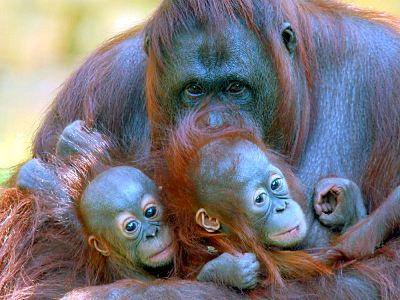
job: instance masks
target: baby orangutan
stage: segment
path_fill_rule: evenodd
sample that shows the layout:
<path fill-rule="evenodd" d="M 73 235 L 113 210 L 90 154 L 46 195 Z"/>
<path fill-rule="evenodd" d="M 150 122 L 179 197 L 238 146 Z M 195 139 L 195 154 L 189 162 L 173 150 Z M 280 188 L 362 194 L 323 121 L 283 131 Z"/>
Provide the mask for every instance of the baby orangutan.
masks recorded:
<path fill-rule="evenodd" d="M 214 139 L 200 148 L 198 155 L 198 162 L 193 170 L 195 195 L 196 223 L 210 233 L 222 232 L 229 235 L 231 226 L 232 212 L 232 207 L 245 214 L 248 224 L 255 232 L 261 243 L 270 249 L 310 249 L 307 239 L 309 228 L 302 210 L 307 206 L 304 197 L 296 184 L 294 176 L 279 157 L 261 143 L 250 134 L 246 137 L 243 133 L 236 136 Z M 335 264 L 342 260 L 353 260 L 373 255 L 376 248 L 380 247 L 387 238 L 399 228 L 398 214 L 400 205 L 400 188 L 395 189 L 384 203 L 371 215 L 367 216 L 361 191 L 355 183 L 347 179 L 331 177 L 319 180 L 315 186 L 314 209 L 321 223 L 331 228 L 332 246 L 314 257 L 329 265 Z M 200 273 L 200 278 L 208 275 Z"/>
<path fill-rule="evenodd" d="M 207 231 L 212 232 L 220 231 L 227 232 L 221 218 L 222 210 L 229 206 L 240 207 L 247 217 L 250 227 L 254 229 L 264 245 L 277 247 L 281 249 L 290 249 L 296 247 L 306 248 L 304 241 L 308 232 L 308 226 L 301 206 L 305 206 L 305 200 L 299 188 L 293 175 L 282 160 L 270 150 L 263 149 L 252 141 L 244 139 L 218 139 L 202 147 L 199 153 L 199 164 L 196 172 L 195 183 L 199 209 L 196 214 L 196 222 Z M 320 199 L 315 204 L 318 215 L 330 221 L 329 225 L 333 228 L 348 228 L 367 214 L 358 187 L 350 181 L 340 178 L 321 179 L 318 185 Z M 355 190 L 353 193 L 343 194 L 342 205 L 351 211 L 336 212 L 335 218 L 329 218 L 330 213 L 337 209 L 334 197 L 339 197 L 340 191 L 336 186 L 345 186 L 349 192 Z"/>
<path fill-rule="evenodd" d="M 112 271 L 120 274 L 120 278 L 131 278 L 143 280 L 150 280 L 156 278 L 151 274 L 155 273 L 156 268 L 168 266 L 172 264 L 174 252 L 170 228 L 162 220 L 163 210 L 159 201 L 158 190 L 152 180 L 136 168 L 127 166 L 112 167 L 98 175 L 86 188 L 78 205 L 79 217 L 88 238 L 88 243 L 104 256 L 108 257 L 107 263 Z"/>
<path fill-rule="evenodd" d="M 235 217 L 231 213 L 233 208 L 245 214 L 249 226 L 254 232 L 262 244 L 266 246 L 273 246 L 283 249 L 292 247 L 300 244 L 307 234 L 307 226 L 304 213 L 299 204 L 293 199 L 282 170 L 278 168 L 258 146 L 246 140 L 239 140 L 232 143 L 227 140 L 219 139 L 201 148 L 199 155 L 199 164 L 194 177 L 197 201 L 195 204 L 198 208 L 195 218 L 197 224 L 210 233 L 216 233 L 221 232 L 229 235 L 231 229 L 225 225 L 225 221 Z M 213 272 L 209 272 L 209 268 L 215 271 L 223 268 L 212 261 L 198 274 L 198 280 L 212 280 Z M 226 264 L 223 269 L 229 269 Z"/>
<path fill-rule="evenodd" d="M 288 183 L 283 172 L 267 154 L 256 145 L 246 140 L 239 140 L 232 142 L 225 139 L 219 139 L 201 148 L 199 157 L 200 161 L 195 178 L 196 192 L 199 208 L 196 214 L 196 223 L 209 232 L 214 232 L 218 231 L 227 232 L 222 217 L 225 213 L 220 210 L 228 207 L 240 207 L 249 221 L 250 227 L 254 229 L 258 236 L 262 238 L 261 242 L 267 246 L 275 246 L 281 248 L 289 248 L 300 244 L 307 234 L 307 226 L 304 213 L 298 202 L 293 199 L 296 193 L 291 193 Z"/>

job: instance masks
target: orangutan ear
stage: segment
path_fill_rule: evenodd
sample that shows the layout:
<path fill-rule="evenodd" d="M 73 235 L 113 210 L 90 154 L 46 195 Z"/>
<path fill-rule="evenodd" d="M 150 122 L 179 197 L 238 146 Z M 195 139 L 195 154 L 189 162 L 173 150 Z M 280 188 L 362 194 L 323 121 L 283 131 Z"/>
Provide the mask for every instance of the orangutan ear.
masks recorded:
<path fill-rule="evenodd" d="M 100 253 L 104 256 L 110 256 L 110 251 L 107 245 L 106 245 L 94 236 L 92 234 L 88 239 L 88 241 L 89 245 L 93 247 Z"/>
<path fill-rule="evenodd" d="M 290 24 L 291 23 L 285 22 L 283 27 L 282 36 L 283 41 L 286 47 L 290 54 L 294 53 L 295 50 L 297 46 L 297 40 L 296 35 Z"/>
<path fill-rule="evenodd" d="M 149 56 L 150 50 L 151 50 L 150 47 L 151 49 L 150 37 L 146 34 L 144 38 L 144 43 L 143 48 L 144 46 L 144 50 L 147 56 Z"/>
<path fill-rule="evenodd" d="M 217 218 L 213 218 L 209 216 L 205 209 L 201 208 L 197 211 L 195 218 L 197 224 L 206 230 L 206 231 L 211 233 L 219 230 L 221 226 L 219 221 Z"/>

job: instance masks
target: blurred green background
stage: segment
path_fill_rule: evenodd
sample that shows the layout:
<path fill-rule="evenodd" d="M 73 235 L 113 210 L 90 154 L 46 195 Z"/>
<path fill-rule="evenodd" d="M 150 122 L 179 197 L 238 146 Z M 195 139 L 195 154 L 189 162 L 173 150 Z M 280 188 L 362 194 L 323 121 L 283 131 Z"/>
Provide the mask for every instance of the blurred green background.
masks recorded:
<path fill-rule="evenodd" d="M 78 67 L 82 60 L 102 42 L 117 33 L 145 20 L 156 7 L 160 0 L 11 0 L 0 0 L 0 183 L 7 175 L 7 168 L 15 165 L 29 157 L 31 138 L 39 124 L 47 106 L 55 95 L 58 88 L 71 72 Z M 346 2 L 391 13 L 400 16 L 400 0 L 350 0 Z"/>

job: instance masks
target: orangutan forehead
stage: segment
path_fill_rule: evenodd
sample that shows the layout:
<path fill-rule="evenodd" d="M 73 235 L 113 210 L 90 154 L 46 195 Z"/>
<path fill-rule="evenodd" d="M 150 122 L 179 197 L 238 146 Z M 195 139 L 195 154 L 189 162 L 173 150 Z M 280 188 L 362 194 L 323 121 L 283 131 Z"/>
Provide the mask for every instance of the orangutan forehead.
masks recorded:
<path fill-rule="evenodd" d="M 261 176 L 272 166 L 265 153 L 265 152 L 256 145 L 248 141 L 244 140 L 232 143 L 226 140 L 221 139 L 205 146 L 201 151 L 199 169 L 199 176 L 210 183 L 217 184 L 219 181 L 222 184 L 229 185 L 229 183 L 236 184 L 240 182 L 246 182 L 255 176 Z"/>
<path fill-rule="evenodd" d="M 175 38 L 173 45 L 173 51 L 167 53 L 165 58 L 168 63 L 168 70 L 175 68 L 194 71 L 197 76 L 201 75 L 202 70 L 198 69 L 201 66 L 206 70 L 210 71 L 223 66 L 226 67 L 225 74 L 231 69 L 236 70 L 243 68 L 243 78 L 249 72 L 248 66 L 255 63 L 250 54 L 255 55 L 257 52 L 261 58 L 263 53 L 261 44 L 254 34 L 250 32 L 239 22 L 222 27 L 216 28 L 194 29 L 193 31 L 182 34 Z M 190 74 L 184 74 L 188 79 Z M 180 74 L 171 73 L 175 76 Z M 185 60 L 181 59 L 185 56 Z M 231 63 L 235 65 L 230 66 Z M 173 80 L 176 78 L 169 78 Z"/>
<path fill-rule="evenodd" d="M 107 214 L 111 215 L 119 211 L 140 209 L 140 204 L 143 196 L 147 194 L 157 196 L 157 190 L 154 184 L 146 175 L 136 168 L 123 166 L 110 169 L 102 173 L 91 182 L 86 189 L 81 200 L 80 207 L 82 211 L 89 215 L 98 214 Z"/>

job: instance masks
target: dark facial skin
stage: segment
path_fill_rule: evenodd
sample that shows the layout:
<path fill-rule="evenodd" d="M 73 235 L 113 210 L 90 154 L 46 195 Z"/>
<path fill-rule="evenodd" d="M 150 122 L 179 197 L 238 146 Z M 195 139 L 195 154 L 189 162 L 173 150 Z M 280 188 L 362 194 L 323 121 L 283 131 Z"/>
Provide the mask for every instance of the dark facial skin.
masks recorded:
<path fill-rule="evenodd" d="M 171 234 L 169 227 L 162 223 L 163 210 L 158 198 L 157 188 L 151 180 L 136 168 L 123 166 L 110 169 L 102 173 L 93 180 L 86 189 L 81 201 L 80 209 L 84 222 L 90 233 L 89 242 L 104 255 L 124 257 L 128 261 L 136 268 L 149 267 L 160 267 L 171 263 L 173 254 Z"/>
<path fill-rule="evenodd" d="M 163 104 L 169 116 L 177 116 L 185 110 L 207 101 L 227 103 L 237 105 L 242 113 L 246 114 L 251 119 L 255 120 L 259 124 L 265 124 L 266 129 L 271 122 L 276 108 L 274 99 L 276 92 L 277 81 L 271 72 L 272 66 L 263 53 L 260 44 L 253 34 L 239 24 L 234 24 L 223 30 L 224 34 L 212 34 L 199 30 L 181 35 L 174 41 L 174 55 L 167 60 L 167 69 L 165 76 L 161 78 L 165 92 Z M 211 120 L 216 116 L 210 116 Z"/>
<path fill-rule="evenodd" d="M 222 207 L 227 206 L 240 207 L 250 221 L 250 225 L 255 229 L 264 244 L 285 248 L 295 246 L 303 240 L 307 232 L 307 227 L 304 214 L 299 204 L 291 197 L 285 177 L 280 170 L 270 162 L 264 152 L 255 145 L 247 141 L 239 141 L 232 145 L 226 144 L 222 141 L 216 141 L 201 149 L 201 160 L 196 182 L 199 205 L 206 210 L 208 217 L 219 219 L 218 203 Z M 220 220 L 222 231 L 223 229 L 223 220 Z"/>

